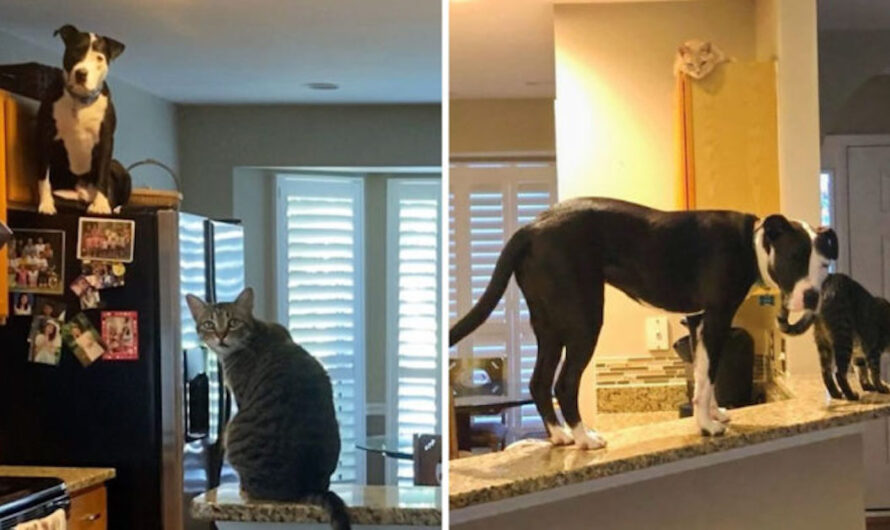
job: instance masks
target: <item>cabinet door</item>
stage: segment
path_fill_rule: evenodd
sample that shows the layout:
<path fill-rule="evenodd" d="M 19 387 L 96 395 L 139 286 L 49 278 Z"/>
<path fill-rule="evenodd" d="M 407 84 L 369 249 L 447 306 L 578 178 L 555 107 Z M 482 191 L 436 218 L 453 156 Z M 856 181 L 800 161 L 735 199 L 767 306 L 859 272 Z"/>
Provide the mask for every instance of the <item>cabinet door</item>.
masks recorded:
<path fill-rule="evenodd" d="M 107 530 L 107 501 L 106 488 L 102 485 L 79 493 L 71 499 L 71 506 L 68 521 L 70 530 Z"/>
<path fill-rule="evenodd" d="M 890 419 L 882 418 L 865 423 L 863 438 L 864 467 L 866 476 L 866 508 L 872 510 L 885 510 L 890 509 Z"/>

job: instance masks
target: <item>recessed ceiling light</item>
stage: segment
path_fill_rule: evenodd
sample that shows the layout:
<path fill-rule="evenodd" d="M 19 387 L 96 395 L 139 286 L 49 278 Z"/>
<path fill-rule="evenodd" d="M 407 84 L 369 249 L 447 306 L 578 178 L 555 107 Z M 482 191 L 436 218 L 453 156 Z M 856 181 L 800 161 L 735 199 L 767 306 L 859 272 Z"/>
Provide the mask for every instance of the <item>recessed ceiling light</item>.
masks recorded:
<path fill-rule="evenodd" d="M 339 85 L 335 83 L 329 82 L 311 82 L 304 85 L 313 90 L 335 90 L 339 89 Z"/>

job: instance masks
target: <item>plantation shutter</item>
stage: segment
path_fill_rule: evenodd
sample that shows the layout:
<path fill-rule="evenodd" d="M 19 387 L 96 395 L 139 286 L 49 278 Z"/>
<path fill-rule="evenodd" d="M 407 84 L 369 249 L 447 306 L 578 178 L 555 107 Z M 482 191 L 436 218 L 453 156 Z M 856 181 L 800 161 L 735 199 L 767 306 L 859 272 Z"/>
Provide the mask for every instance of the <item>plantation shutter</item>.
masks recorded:
<path fill-rule="evenodd" d="M 363 181 L 359 178 L 312 176 L 278 176 L 279 277 L 279 320 L 290 332 L 294 340 L 321 362 L 330 376 L 334 392 L 334 402 L 340 427 L 341 453 L 337 469 L 332 477 L 334 483 L 364 482 L 364 460 L 355 447 L 357 440 L 364 438 L 365 430 L 364 398 L 363 251 Z"/>
<path fill-rule="evenodd" d="M 489 283 L 497 258 L 511 235 L 556 201 L 556 177 L 554 164 L 547 162 L 475 162 L 453 164 L 451 168 L 450 189 L 452 199 L 450 211 L 451 259 L 449 280 L 451 295 L 456 301 L 449 314 L 451 325 L 468 312 Z M 515 282 L 511 280 L 510 285 L 496 309 L 485 323 L 450 351 L 451 357 L 506 357 L 508 369 L 508 397 L 517 398 L 529 397 L 528 387 L 536 357 L 536 340 L 530 325 L 528 310 Z M 530 405 L 508 413 L 508 425 L 515 430 L 537 430 L 543 428 L 534 406 Z M 499 417 L 480 418 L 476 421 L 500 421 Z"/>
<path fill-rule="evenodd" d="M 397 433 L 399 450 L 411 453 L 414 434 L 439 433 L 439 400 L 441 381 L 439 362 L 440 280 L 439 259 L 440 179 L 418 179 L 400 178 L 388 180 L 387 245 L 388 294 L 387 299 L 388 329 L 388 357 L 392 366 L 389 378 L 391 432 Z M 396 471 L 398 483 L 411 484 L 413 480 L 413 462 L 398 460 Z"/>

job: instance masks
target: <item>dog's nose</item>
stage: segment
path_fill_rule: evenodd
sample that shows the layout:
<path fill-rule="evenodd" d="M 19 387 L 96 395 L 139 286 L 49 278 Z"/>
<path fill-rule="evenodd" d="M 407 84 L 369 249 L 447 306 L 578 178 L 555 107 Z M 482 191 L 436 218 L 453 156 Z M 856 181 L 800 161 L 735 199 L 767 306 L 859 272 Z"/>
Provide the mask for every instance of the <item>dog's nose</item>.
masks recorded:
<path fill-rule="evenodd" d="M 814 289 L 807 289 L 803 295 L 804 308 L 810 310 L 815 310 L 818 304 L 819 298 L 819 293 Z"/>
<path fill-rule="evenodd" d="M 86 69 L 79 69 L 74 72 L 75 77 L 75 81 L 80 84 L 82 84 L 86 82 L 87 78 L 87 73 Z"/>

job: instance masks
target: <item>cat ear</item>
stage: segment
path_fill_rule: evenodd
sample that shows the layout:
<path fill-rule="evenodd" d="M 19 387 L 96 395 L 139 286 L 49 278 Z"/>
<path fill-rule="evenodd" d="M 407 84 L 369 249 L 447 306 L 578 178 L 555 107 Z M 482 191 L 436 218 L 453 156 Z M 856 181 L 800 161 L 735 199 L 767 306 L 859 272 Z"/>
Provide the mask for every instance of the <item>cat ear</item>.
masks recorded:
<path fill-rule="evenodd" d="M 711 44 L 710 42 L 706 42 L 702 45 L 701 49 L 703 52 L 708 53 L 711 51 Z"/>
<path fill-rule="evenodd" d="M 202 300 L 196 296 L 190 294 L 186 294 L 186 299 L 188 306 L 192 314 L 194 320 L 197 321 L 203 314 L 207 308 L 207 304 Z"/>
<path fill-rule="evenodd" d="M 254 304 L 254 295 L 252 287 L 247 287 L 239 294 L 235 301 L 235 304 L 247 311 L 252 313 Z"/>
<path fill-rule="evenodd" d="M 684 55 L 688 53 L 689 52 L 689 48 L 685 45 L 682 45 L 678 47 L 678 50 L 677 50 L 680 55 Z"/>

